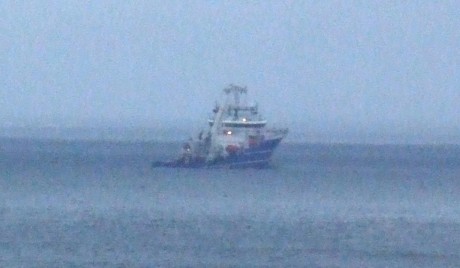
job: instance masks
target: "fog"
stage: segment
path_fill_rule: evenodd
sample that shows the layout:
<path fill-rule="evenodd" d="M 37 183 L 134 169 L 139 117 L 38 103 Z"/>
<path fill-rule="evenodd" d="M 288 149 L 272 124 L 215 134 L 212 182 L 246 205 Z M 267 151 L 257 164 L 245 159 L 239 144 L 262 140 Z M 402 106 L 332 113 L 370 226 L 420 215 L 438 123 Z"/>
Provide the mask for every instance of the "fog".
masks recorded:
<path fill-rule="evenodd" d="M 313 141 L 392 142 L 445 142 L 460 143 L 460 44 L 460 3 L 456 1 L 429 2 L 421 1 L 278 1 L 242 2 L 196 1 L 2 1 L 0 23 L 0 128 L 87 127 L 167 128 L 192 125 L 205 120 L 217 100 L 222 97 L 222 89 L 231 83 L 248 86 L 250 98 L 258 102 L 263 113 L 270 122 L 289 127 L 293 136 L 299 135 Z"/>

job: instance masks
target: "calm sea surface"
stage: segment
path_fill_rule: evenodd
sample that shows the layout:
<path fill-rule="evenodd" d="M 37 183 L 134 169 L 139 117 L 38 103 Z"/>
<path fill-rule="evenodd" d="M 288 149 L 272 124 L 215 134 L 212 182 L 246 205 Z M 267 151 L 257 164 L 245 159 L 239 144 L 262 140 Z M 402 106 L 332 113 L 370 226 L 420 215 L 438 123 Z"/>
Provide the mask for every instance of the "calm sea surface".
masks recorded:
<path fill-rule="evenodd" d="M 273 168 L 261 170 L 251 169 L 238 170 L 218 169 L 150 169 L 150 163 L 155 160 L 174 157 L 180 147 L 179 143 L 74 142 L 3 139 L 0 143 L 0 267 L 138 267 L 213 266 L 252 267 L 257 266 L 298 267 L 460 267 L 460 146 L 396 146 L 281 144 L 273 159 Z"/>

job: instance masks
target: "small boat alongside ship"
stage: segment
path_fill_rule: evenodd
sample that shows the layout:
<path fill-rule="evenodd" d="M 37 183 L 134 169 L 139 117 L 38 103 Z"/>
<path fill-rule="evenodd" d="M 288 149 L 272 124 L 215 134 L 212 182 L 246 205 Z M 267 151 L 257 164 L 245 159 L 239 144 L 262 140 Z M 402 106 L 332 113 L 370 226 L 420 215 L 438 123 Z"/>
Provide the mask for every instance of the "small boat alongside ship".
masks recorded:
<path fill-rule="evenodd" d="M 196 138 L 192 138 L 182 146 L 182 151 L 177 159 L 166 161 L 157 161 L 152 164 L 153 167 L 190 168 L 213 167 L 228 167 L 232 168 L 249 167 L 264 167 L 269 166 L 271 157 L 274 151 L 282 140 L 288 134 L 288 129 L 275 128 L 271 129 L 266 128 L 267 121 L 259 113 L 257 104 L 248 104 L 246 100 L 247 88 L 234 85 L 231 85 L 223 90 L 226 95 L 225 102 L 221 105 L 217 105 L 213 111 L 213 117 L 208 120 L 209 128 L 206 134 L 202 130 Z"/>

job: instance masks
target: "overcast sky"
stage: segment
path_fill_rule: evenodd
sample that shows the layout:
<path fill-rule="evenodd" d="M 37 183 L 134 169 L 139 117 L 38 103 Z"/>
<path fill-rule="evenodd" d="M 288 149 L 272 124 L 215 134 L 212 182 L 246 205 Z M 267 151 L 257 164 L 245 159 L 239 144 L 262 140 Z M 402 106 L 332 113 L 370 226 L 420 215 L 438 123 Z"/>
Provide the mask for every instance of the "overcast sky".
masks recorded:
<path fill-rule="evenodd" d="M 448 135 L 460 130 L 460 1 L 143 1 L 32 1 L 0 1 L 0 125 L 106 125 L 149 126 L 193 120 L 205 120 L 224 87 L 231 83 L 248 86 L 250 98 L 258 102 L 268 120 L 317 132 L 338 131 L 368 133 L 383 132 L 395 135 L 410 131 Z"/>

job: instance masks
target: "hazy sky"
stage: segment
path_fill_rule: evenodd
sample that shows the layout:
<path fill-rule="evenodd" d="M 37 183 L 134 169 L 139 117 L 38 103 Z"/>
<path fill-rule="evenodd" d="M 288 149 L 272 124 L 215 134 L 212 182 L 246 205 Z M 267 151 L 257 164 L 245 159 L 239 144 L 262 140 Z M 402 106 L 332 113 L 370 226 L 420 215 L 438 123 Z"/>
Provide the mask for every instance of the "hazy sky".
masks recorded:
<path fill-rule="evenodd" d="M 249 86 L 249 96 L 258 101 L 267 118 L 293 127 L 300 126 L 313 131 L 348 131 L 401 133 L 414 131 L 442 135 L 460 130 L 460 1 L 188 1 L 0 1 L 0 125 L 79 125 L 106 124 L 150 126 L 163 122 L 193 121 L 204 120 L 221 94 L 222 88 L 231 83 Z"/>

